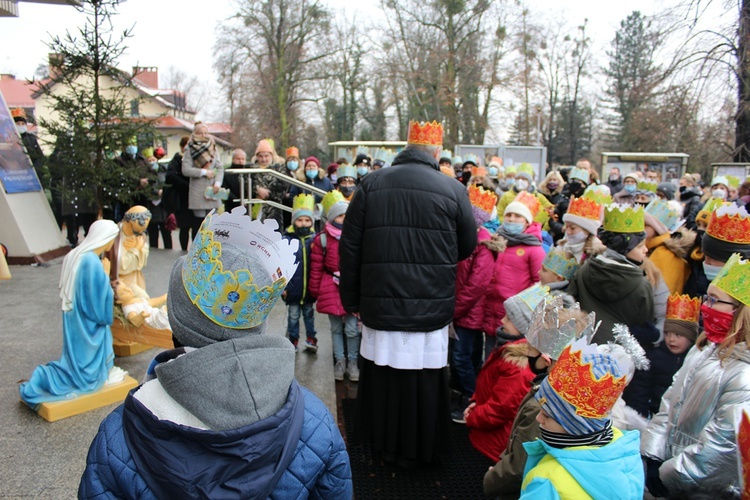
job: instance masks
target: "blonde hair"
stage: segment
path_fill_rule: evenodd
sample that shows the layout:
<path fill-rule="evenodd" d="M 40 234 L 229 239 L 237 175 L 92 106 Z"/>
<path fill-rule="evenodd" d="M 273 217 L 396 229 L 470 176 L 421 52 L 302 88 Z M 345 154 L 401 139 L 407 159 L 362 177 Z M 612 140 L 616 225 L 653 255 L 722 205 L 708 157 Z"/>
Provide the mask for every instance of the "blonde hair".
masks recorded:
<path fill-rule="evenodd" d="M 750 307 L 741 304 L 735 311 L 733 320 L 726 337 L 718 346 L 719 359 L 723 363 L 731 354 L 736 344 L 743 342 L 750 343 Z M 701 350 L 709 344 L 705 330 L 704 330 L 696 340 L 696 346 Z"/>

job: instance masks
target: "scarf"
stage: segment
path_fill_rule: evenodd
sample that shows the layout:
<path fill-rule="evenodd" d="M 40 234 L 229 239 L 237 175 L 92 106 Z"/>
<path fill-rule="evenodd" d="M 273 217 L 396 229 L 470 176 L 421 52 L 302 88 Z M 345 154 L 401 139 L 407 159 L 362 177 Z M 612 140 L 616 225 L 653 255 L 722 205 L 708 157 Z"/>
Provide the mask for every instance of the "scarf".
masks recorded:
<path fill-rule="evenodd" d="M 557 433 L 546 430 L 540 427 L 541 435 L 541 439 L 549 446 L 560 449 L 577 446 L 596 446 L 600 447 L 609 444 L 613 438 L 613 434 L 611 420 L 608 420 L 604 428 L 600 431 L 591 434 L 579 435 L 575 435 L 564 433 Z"/>
<path fill-rule="evenodd" d="M 584 249 L 586 243 L 585 239 L 582 243 L 572 244 L 566 241 L 562 249 L 569 252 L 573 254 L 579 264 L 580 264 L 583 257 Z"/>
<path fill-rule="evenodd" d="M 340 239 L 342 233 L 342 229 L 338 228 L 337 228 L 330 222 L 326 222 L 326 230 L 328 234 L 329 234 L 337 240 L 341 240 Z"/>
<path fill-rule="evenodd" d="M 216 146 L 214 138 L 210 135 L 204 136 L 200 136 L 192 135 L 188 143 L 189 152 L 195 164 L 196 168 L 211 168 L 210 164 L 216 156 Z"/>
<path fill-rule="evenodd" d="M 507 240 L 507 247 L 514 246 L 522 245 L 533 246 L 541 246 L 541 240 L 536 236 L 532 234 L 527 233 L 513 234 L 506 232 L 504 228 L 501 225 L 497 232 L 497 233 Z"/>

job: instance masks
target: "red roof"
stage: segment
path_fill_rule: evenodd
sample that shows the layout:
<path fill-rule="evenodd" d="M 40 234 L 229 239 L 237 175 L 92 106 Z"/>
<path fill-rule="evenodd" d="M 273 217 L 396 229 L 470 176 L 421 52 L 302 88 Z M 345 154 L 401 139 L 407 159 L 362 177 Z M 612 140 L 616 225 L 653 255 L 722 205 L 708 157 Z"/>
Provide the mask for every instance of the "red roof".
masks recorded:
<path fill-rule="evenodd" d="M 233 131 L 231 125 L 224 123 L 203 123 L 207 127 L 210 134 L 231 134 Z"/>
<path fill-rule="evenodd" d="M 166 116 L 161 116 L 155 120 L 155 124 L 156 128 L 178 128 L 187 130 L 192 132 L 193 128 L 193 124 L 191 122 L 168 115 Z"/>
<path fill-rule="evenodd" d="M 9 75 L 3 75 L 0 79 L 0 90 L 9 108 L 23 107 L 28 108 L 35 108 L 35 102 L 31 95 L 37 88 L 36 82 L 30 83 L 24 79 L 18 80 Z"/>

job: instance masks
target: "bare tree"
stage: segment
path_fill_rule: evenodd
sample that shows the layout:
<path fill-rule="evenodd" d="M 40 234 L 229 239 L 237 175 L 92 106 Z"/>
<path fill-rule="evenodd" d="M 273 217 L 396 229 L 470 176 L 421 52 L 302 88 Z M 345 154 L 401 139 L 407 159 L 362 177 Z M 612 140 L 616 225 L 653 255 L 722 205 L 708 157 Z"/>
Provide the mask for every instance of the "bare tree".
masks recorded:
<path fill-rule="evenodd" d="M 209 89 L 207 83 L 201 80 L 195 75 L 190 75 L 185 71 L 174 66 L 169 66 L 163 74 L 162 78 L 161 86 L 166 89 L 176 90 L 185 94 L 190 108 L 199 113 L 206 103 L 209 96 Z"/>

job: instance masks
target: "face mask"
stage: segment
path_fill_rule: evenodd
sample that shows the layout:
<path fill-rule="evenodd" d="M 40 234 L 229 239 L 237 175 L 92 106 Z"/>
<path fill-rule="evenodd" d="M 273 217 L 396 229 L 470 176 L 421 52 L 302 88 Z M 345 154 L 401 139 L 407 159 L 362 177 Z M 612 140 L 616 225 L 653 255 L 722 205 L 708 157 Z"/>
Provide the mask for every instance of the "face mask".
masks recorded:
<path fill-rule="evenodd" d="M 523 232 L 524 228 L 524 224 L 516 222 L 503 222 L 502 225 L 506 233 L 515 235 Z"/>
<path fill-rule="evenodd" d="M 490 176 L 497 176 L 499 171 L 497 167 L 489 167 L 488 172 Z"/>
<path fill-rule="evenodd" d="M 301 237 L 304 237 L 309 235 L 311 231 L 311 227 L 296 227 L 296 225 L 294 230 L 297 235 Z"/>
<path fill-rule="evenodd" d="M 342 229 L 343 227 L 343 223 L 338 223 L 334 221 L 331 221 L 330 224 L 334 227 L 338 229 Z"/>
<path fill-rule="evenodd" d="M 344 196 L 348 198 L 354 191 L 356 187 L 357 186 L 339 186 L 340 191 Z"/>
<path fill-rule="evenodd" d="M 578 195 L 583 189 L 583 185 L 578 181 L 571 181 L 569 184 L 569 190 L 571 194 L 578 196 Z"/>
<path fill-rule="evenodd" d="M 529 186 L 529 182 L 524 179 L 519 179 L 515 184 L 516 189 L 519 191 L 525 191 Z"/>
<path fill-rule="evenodd" d="M 331 174 L 330 177 L 331 182 L 334 184 L 337 182 L 337 174 Z"/>
<path fill-rule="evenodd" d="M 557 182 L 548 182 L 547 186 L 550 191 L 553 191 L 557 189 L 559 185 Z"/>
<path fill-rule="evenodd" d="M 684 193 L 686 191 L 687 187 L 685 186 L 680 186 L 679 188 L 679 192 L 682 193 Z"/>
<path fill-rule="evenodd" d="M 155 171 L 157 171 L 159 167 L 157 162 L 152 162 L 151 164 L 150 162 L 150 167 Z"/>
<path fill-rule="evenodd" d="M 637 188 L 637 185 L 631 184 L 626 184 L 625 186 L 624 184 L 624 189 L 627 193 L 631 194 L 635 192 Z"/>
<path fill-rule="evenodd" d="M 305 173 L 305 174 L 307 178 L 312 180 L 318 177 L 318 171 L 316 170 L 307 170 Z"/>
<path fill-rule="evenodd" d="M 360 177 L 364 177 L 369 171 L 368 167 L 357 167 L 357 173 Z"/>
<path fill-rule="evenodd" d="M 724 266 L 716 266 L 707 264 L 704 260 L 703 264 L 704 273 L 709 281 L 713 281 L 719 273 Z"/>
<path fill-rule="evenodd" d="M 286 165 L 289 171 L 296 171 L 299 166 L 299 163 L 296 161 L 288 161 Z"/>
<path fill-rule="evenodd" d="M 615 181 L 619 180 L 620 176 L 616 174 L 612 174 L 609 176 L 609 180 L 611 181 Z"/>
<path fill-rule="evenodd" d="M 727 193 L 728 192 L 723 189 L 716 189 L 711 192 L 712 197 L 716 198 L 725 199 L 726 199 Z"/>
<path fill-rule="evenodd" d="M 716 343 L 721 343 L 726 337 L 732 324 L 734 313 L 718 311 L 708 306 L 705 302 L 701 307 L 701 315 L 703 319 L 703 326 L 709 341 Z"/>
<path fill-rule="evenodd" d="M 466 185 L 471 177 L 471 172 L 467 171 L 468 172 L 462 172 L 461 179 L 460 179 L 463 184 Z"/>
<path fill-rule="evenodd" d="M 22 134 L 27 132 L 27 126 L 25 125 L 16 125 L 16 127 L 18 131 L 19 134 Z"/>
<path fill-rule="evenodd" d="M 133 156 L 135 156 L 137 153 L 137 146 L 133 145 L 128 145 L 127 147 L 126 145 L 125 151 L 128 155 Z"/>
<path fill-rule="evenodd" d="M 507 180 L 507 181 L 508 186 L 514 186 L 515 182 L 515 179 L 513 178 L 511 178 Z"/>
<path fill-rule="evenodd" d="M 576 245 L 582 243 L 587 239 L 588 235 L 585 231 L 581 231 L 579 232 L 570 234 L 566 234 L 565 238 L 568 243 L 572 245 Z"/>
<path fill-rule="evenodd" d="M 540 354 L 534 357 L 528 356 L 527 357 L 529 365 L 529 369 L 536 375 L 540 375 L 547 372 L 547 367 L 540 369 L 536 367 L 536 361 L 542 356 L 540 352 Z"/>

